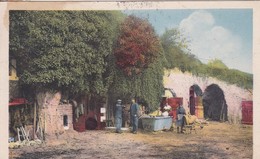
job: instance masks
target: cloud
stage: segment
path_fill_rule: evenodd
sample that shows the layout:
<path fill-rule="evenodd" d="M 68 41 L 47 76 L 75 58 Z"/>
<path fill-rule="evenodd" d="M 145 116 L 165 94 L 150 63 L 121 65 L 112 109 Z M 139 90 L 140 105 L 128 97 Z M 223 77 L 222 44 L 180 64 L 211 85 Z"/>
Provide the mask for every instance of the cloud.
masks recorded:
<path fill-rule="evenodd" d="M 180 26 L 182 28 L 188 33 L 192 33 L 194 35 L 201 34 L 203 30 L 207 30 L 211 28 L 214 25 L 215 21 L 213 16 L 207 12 L 205 11 L 199 10 L 201 11 L 196 11 L 192 13 L 189 17 L 181 21 Z"/>
<path fill-rule="evenodd" d="M 238 36 L 233 34 L 231 31 L 224 27 L 216 24 L 215 20 L 212 14 L 208 12 L 203 10 L 199 10 L 194 12 L 188 17 L 180 22 L 179 26 L 185 36 L 191 41 L 190 45 L 191 53 L 195 54 L 203 63 L 207 63 L 208 61 L 216 58 L 222 60 L 228 67 L 233 68 L 240 69 L 246 69 L 244 68 L 238 68 L 238 63 L 243 63 L 241 58 L 243 47 L 242 39 Z"/>

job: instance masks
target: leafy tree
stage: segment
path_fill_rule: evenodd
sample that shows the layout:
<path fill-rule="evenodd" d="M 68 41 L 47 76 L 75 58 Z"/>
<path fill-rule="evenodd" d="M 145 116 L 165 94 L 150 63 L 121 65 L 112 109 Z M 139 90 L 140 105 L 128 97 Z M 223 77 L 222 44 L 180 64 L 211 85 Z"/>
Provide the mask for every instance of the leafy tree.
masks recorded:
<path fill-rule="evenodd" d="M 171 29 L 166 29 L 164 33 L 160 38 L 162 42 L 164 48 L 165 47 L 167 46 L 170 47 L 174 46 L 177 47 L 181 49 L 184 49 L 189 50 L 188 46 L 189 42 L 187 38 L 186 39 L 178 28 L 173 28 Z"/>
<path fill-rule="evenodd" d="M 17 63 L 20 75 L 20 80 L 23 84 L 27 84 L 38 88 L 57 89 L 69 90 L 73 92 L 85 92 L 97 94 L 105 93 L 111 81 L 111 71 L 109 63 L 112 55 L 112 50 L 115 39 L 117 35 L 117 28 L 119 21 L 115 16 L 119 13 L 104 11 L 10 11 L 10 57 L 18 58 Z"/>
<path fill-rule="evenodd" d="M 170 69 L 177 67 L 178 68 L 182 71 L 185 71 L 190 70 L 193 68 L 198 67 L 199 63 L 200 65 L 202 63 L 198 60 L 196 58 L 193 54 L 190 54 L 190 49 L 189 51 L 188 45 L 189 41 L 182 35 L 179 29 L 175 28 L 168 30 L 166 30 L 164 34 L 160 37 L 166 60 L 165 67 L 165 68 Z"/>
<path fill-rule="evenodd" d="M 130 16 L 125 19 L 121 26 L 120 33 L 115 51 L 116 64 L 120 68 L 128 75 L 137 74 L 143 71 L 151 63 L 158 57 L 160 49 L 160 43 L 159 39 L 156 35 L 154 30 L 150 23 L 146 20 L 134 16 Z"/>
<path fill-rule="evenodd" d="M 114 71 L 115 75 L 112 83 L 109 89 L 109 103 L 112 105 L 117 98 L 121 98 L 124 103 L 130 103 L 132 97 L 137 97 L 142 104 L 149 106 L 151 110 L 155 110 L 159 106 L 162 94 L 164 89 L 163 84 L 163 76 L 164 72 L 163 67 L 164 60 L 165 60 L 162 47 L 151 25 L 147 21 L 133 16 L 129 16 L 124 21 L 121 26 L 121 31 L 117 43 L 115 50 L 115 64 L 116 66 Z"/>

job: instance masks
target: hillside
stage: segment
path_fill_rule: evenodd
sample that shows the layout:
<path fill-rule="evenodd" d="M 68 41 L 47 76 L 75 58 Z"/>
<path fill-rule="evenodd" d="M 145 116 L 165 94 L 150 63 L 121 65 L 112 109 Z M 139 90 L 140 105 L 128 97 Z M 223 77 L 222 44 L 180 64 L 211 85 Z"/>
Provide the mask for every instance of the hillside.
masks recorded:
<path fill-rule="evenodd" d="M 183 72 L 187 71 L 192 73 L 194 75 L 201 77 L 210 77 L 215 78 L 219 80 L 224 81 L 232 85 L 234 84 L 241 88 L 248 89 L 253 89 L 253 74 L 247 73 L 237 70 L 228 68 L 221 60 L 217 59 L 210 60 L 208 64 L 202 63 L 196 56 L 192 54 L 192 50 L 188 49 L 188 41 L 183 37 L 178 29 L 173 29 L 171 30 L 166 30 L 164 34 L 160 37 L 161 39 L 162 45 L 164 52 L 165 59 L 165 63 L 164 67 L 167 69 L 172 69 L 177 68 Z"/>

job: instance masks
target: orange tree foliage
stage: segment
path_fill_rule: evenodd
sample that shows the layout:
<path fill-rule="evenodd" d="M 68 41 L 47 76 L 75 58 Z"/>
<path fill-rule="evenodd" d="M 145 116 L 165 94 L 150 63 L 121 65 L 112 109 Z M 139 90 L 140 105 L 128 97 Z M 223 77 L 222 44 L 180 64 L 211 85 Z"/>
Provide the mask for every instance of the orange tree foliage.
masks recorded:
<path fill-rule="evenodd" d="M 121 31 L 117 41 L 117 45 L 115 50 L 116 64 L 119 68 L 123 70 L 125 74 L 129 76 L 140 73 L 152 63 L 158 57 L 160 50 L 160 43 L 159 39 L 155 33 L 154 29 L 148 21 L 134 16 L 128 16 L 125 20 L 120 27 Z"/>

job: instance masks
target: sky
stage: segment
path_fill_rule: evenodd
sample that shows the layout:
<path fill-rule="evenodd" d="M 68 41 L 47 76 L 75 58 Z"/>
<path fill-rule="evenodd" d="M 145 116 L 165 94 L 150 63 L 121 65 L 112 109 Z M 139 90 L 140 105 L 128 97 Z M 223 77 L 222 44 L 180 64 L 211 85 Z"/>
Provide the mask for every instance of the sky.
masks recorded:
<path fill-rule="evenodd" d="M 161 9 L 157 10 L 126 10 L 122 12 L 130 15 L 132 14 L 139 17 L 148 19 L 148 20 L 152 25 L 158 35 L 162 35 L 166 29 L 169 29 L 178 27 L 186 38 L 190 41 L 189 46 L 192 54 L 196 55 L 197 58 L 204 63 L 208 63 L 210 60 L 219 59 L 231 69 L 237 69 L 248 73 L 252 73 L 252 65 L 253 29 L 253 13 L 252 9 L 207 9 L 203 10 L 183 9 L 166 10 Z"/>

